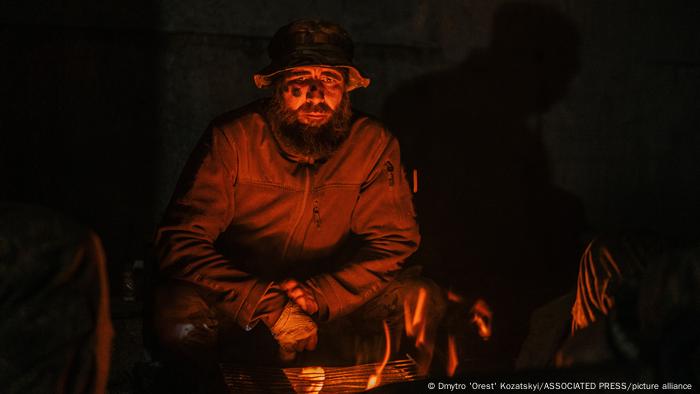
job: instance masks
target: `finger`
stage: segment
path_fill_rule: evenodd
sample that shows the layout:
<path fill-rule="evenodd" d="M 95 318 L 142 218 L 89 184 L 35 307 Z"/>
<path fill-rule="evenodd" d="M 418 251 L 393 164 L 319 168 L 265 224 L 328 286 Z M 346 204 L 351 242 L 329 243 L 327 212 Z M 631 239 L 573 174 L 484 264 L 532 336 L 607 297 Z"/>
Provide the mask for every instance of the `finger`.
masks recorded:
<path fill-rule="evenodd" d="M 313 293 L 312 288 L 304 282 L 300 282 L 299 284 L 298 282 L 298 286 L 308 293 L 310 294 Z"/>
<path fill-rule="evenodd" d="M 280 347 L 279 350 L 279 357 L 281 361 L 286 362 L 290 362 L 294 360 L 296 356 L 296 352 L 294 351 L 285 350 L 284 348 Z"/>
<path fill-rule="evenodd" d="M 303 296 L 298 296 L 300 297 L 293 298 L 292 301 L 296 303 L 304 312 L 308 313 L 308 310 L 311 309 L 311 303 L 307 298 Z"/>
<path fill-rule="evenodd" d="M 302 297 L 306 297 L 307 295 L 302 289 L 297 287 L 297 288 L 292 289 L 294 290 L 287 291 L 287 296 L 292 299 L 296 300 L 298 298 Z"/>
<path fill-rule="evenodd" d="M 311 350 L 309 351 L 315 350 L 318 340 L 318 336 L 319 335 L 315 334 L 311 336 L 307 342 L 306 346 L 306 350 Z"/>
<path fill-rule="evenodd" d="M 308 340 L 308 339 L 304 338 L 306 339 L 301 339 L 294 343 L 294 350 L 297 352 L 301 352 L 306 348 L 306 344 Z"/>
<path fill-rule="evenodd" d="M 293 289 L 294 288 L 299 287 L 299 282 L 293 279 L 287 279 L 280 283 L 280 286 L 283 290 L 288 291 Z"/>
<path fill-rule="evenodd" d="M 293 300 L 301 307 L 301 309 L 308 313 L 307 309 L 308 307 L 308 305 L 305 298 L 304 297 L 300 297 L 296 299 Z"/>
<path fill-rule="evenodd" d="M 316 313 L 318 310 L 318 306 L 316 302 L 312 299 L 311 299 L 306 296 L 301 296 L 293 299 L 293 301 L 305 312 L 310 315 Z"/>
<path fill-rule="evenodd" d="M 300 284 L 300 287 L 304 293 L 305 293 L 306 297 L 312 299 L 315 303 L 315 299 L 313 291 L 308 287 L 302 284 Z"/>
<path fill-rule="evenodd" d="M 304 311 L 306 312 L 310 315 L 312 315 L 316 313 L 319 309 L 318 305 L 315 301 L 315 300 L 306 299 L 307 307 L 308 308 Z"/>

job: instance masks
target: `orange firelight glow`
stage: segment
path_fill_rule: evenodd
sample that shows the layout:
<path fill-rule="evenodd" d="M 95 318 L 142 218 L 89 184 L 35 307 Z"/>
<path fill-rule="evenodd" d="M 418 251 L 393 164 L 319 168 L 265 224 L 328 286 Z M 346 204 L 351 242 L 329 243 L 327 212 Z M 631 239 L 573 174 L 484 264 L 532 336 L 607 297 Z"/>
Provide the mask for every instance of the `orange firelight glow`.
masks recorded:
<path fill-rule="evenodd" d="M 454 336 L 450 335 L 448 338 L 448 355 L 447 372 L 447 376 L 452 377 L 454 374 L 459 363 L 455 340 Z"/>
<path fill-rule="evenodd" d="M 425 329 L 426 325 L 425 314 L 425 303 L 427 295 L 427 291 L 423 288 L 420 288 L 418 294 L 415 309 L 412 311 L 407 299 L 404 303 L 404 308 L 405 330 L 408 337 L 416 337 L 416 347 L 417 347 L 425 343 Z"/>
<path fill-rule="evenodd" d="M 303 387 L 294 387 L 296 392 L 301 392 L 309 394 L 316 394 L 320 392 L 323 388 L 325 379 L 325 370 L 321 367 L 318 366 L 314 367 L 306 367 L 302 369 L 299 377 L 304 383 Z"/>
<path fill-rule="evenodd" d="M 418 191 L 418 171 L 419 170 L 415 169 L 413 171 L 413 193 L 417 193 Z"/>
<path fill-rule="evenodd" d="M 367 383 L 366 390 L 369 390 L 373 388 L 378 386 L 381 382 L 381 376 L 384 369 L 389 359 L 391 351 L 391 344 L 389 327 L 387 322 L 383 321 L 384 328 L 386 340 L 385 354 L 381 364 L 377 368 L 375 374 L 370 375 Z"/>
<path fill-rule="evenodd" d="M 456 293 L 451 290 L 450 289 L 447 293 L 447 297 L 449 301 L 456 303 L 462 303 L 464 302 L 464 298 L 460 295 Z"/>
<path fill-rule="evenodd" d="M 487 340 L 491 337 L 492 333 L 492 319 L 493 313 L 487 303 L 482 299 L 477 299 L 471 310 L 472 316 L 472 322 L 477 325 L 479 335 L 483 340 Z"/>

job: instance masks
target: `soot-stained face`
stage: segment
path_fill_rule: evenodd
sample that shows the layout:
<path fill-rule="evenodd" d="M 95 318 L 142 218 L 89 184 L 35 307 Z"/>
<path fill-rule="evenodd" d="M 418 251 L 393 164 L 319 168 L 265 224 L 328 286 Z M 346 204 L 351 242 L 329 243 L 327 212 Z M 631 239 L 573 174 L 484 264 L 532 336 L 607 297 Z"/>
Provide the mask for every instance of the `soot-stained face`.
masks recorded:
<path fill-rule="evenodd" d="M 297 67 L 285 73 L 283 80 L 284 87 L 283 94 L 283 101 L 287 110 L 297 111 L 297 121 L 302 124 L 314 126 L 319 126 L 328 122 L 333 112 L 337 109 L 341 102 L 346 89 L 344 75 L 339 71 L 333 68 L 323 67 Z"/>
<path fill-rule="evenodd" d="M 276 81 L 276 88 L 269 110 L 269 116 L 273 131 L 281 143 L 296 153 L 317 158 L 328 156 L 340 146 L 347 136 L 351 112 L 345 74 L 338 69 L 328 67 L 310 66 L 302 66 L 287 71 Z"/>

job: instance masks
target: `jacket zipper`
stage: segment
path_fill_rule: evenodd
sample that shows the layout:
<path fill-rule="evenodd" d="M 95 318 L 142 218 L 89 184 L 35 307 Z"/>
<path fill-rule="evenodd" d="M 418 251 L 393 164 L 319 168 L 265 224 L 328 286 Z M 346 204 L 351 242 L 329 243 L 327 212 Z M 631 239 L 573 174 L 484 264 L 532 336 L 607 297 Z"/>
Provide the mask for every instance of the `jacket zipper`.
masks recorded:
<path fill-rule="evenodd" d="M 316 200 L 314 200 L 313 213 L 314 220 L 317 227 L 318 228 L 320 229 L 321 223 L 319 203 L 319 202 L 316 198 Z"/>
<path fill-rule="evenodd" d="M 302 202 L 298 210 L 298 213 L 293 226 L 286 240 L 283 251 L 282 256 L 283 262 L 286 258 L 291 241 L 300 223 L 306 208 L 307 203 L 310 192 L 310 169 L 307 165 L 305 168 L 305 182 L 304 193 L 303 197 Z"/>
<path fill-rule="evenodd" d="M 394 168 L 391 162 L 390 161 L 386 161 L 385 166 L 388 173 L 389 186 L 392 187 L 394 186 L 394 172 L 393 174 Z"/>

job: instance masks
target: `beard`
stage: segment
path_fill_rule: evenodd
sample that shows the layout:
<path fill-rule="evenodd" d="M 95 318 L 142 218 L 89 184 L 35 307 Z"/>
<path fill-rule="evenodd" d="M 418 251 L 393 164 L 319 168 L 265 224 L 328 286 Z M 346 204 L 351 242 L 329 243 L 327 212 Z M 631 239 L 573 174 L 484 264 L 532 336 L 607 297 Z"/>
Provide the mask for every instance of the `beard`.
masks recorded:
<path fill-rule="evenodd" d="M 295 154 L 310 157 L 316 160 L 328 157 L 338 149 L 348 136 L 350 128 L 351 111 L 348 93 L 344 93 L 343 97 L 337 108 L 333 110 L 326 104 L 322 102 L 317 104 L 306 103 L 296 110 L 288 109 L 284 103 L 282 93 L 279 86 L 268 105 L 267 112 L 267 117 L 270 123 L 271 129 L 278 142 L 285 148 Z M 299 122 L 299 112 L 317 112 L 332 113 L 329 119 L 321 124 L 314 123 L 304 124 Z"/>

